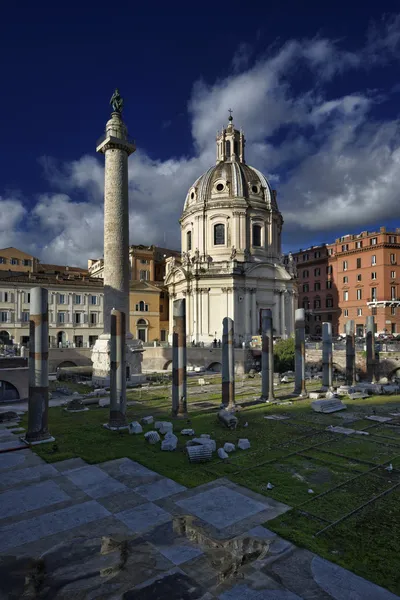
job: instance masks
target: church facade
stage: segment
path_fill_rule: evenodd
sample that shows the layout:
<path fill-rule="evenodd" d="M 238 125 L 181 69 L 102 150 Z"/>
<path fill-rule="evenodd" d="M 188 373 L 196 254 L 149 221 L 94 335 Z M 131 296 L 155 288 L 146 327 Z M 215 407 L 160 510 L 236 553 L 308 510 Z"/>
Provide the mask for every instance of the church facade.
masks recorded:
<path fill-rule="evenodd" d="M 168 288 L 170 302 L 169 339 L 172 340 L 173 324 L 172 302 L 177 299 L 186 298 L 187 328 L 187 343 L 210 345 L 214 339 L 222 339 L 222 321 L 225 316 L 234 319 L 235 344 L 251 341 L 252 336 L 260 334 L 262 309 L 272 309 L 274 336 L 286 338 L 294 333 L 294 310 L 297 305 L 297 295 L 294 268 L 284 266 L 281 248 L 282 216 L 277 206 L 276 191 L 272 189 L 263 174 L 245 163 L 245 139 L 243 133 L 235 128 L 230 116 L 229 125 L 216 135 L 217 160 L 215 165 L 197 179 L 188 191 L 180 221 L 181 229 L 181 259 L 167 258 L 165 283 Z"/>

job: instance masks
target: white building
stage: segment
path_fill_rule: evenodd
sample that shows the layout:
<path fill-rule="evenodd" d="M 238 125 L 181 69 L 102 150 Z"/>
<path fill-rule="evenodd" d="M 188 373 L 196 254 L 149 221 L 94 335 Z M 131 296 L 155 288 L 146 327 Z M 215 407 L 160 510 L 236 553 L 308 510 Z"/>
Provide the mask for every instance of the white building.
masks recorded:
<path fill-rule="evenodd" d="M 170 295 L 169 332 L 171 340 L 173 327 L 172 301 L 186 297 L 187 327 L 187 342 L 211 343 L 214 338 L 222 339 L 222 321 L 227 315 L 235 321 L 235 343 L 247 341 L 260 332 L 261 310 L 269 308 L 273 310 L 273 326 L 275 336 L 287 337 L 294 332 L 294 310 L 297 305 L 296 297 L 297 293 L 295 281 L 283 264 L 281 249 L 282 216 L 277 206 L 276 195 L 263 174 L 245 163 L 245 139 L 243 133 L 236 130 L 230 116 L 228 126 L 217 134 L 217 163 L 204 174 L 198 178 L 188 191 L 181 220 L 181 261 L 177 261 L 172 257 L 167 260 L 167 272 L 165 280 Z"/>
<path fill-rule="evenodd" d="M 48 289 L 49 331 L 49 341 L 51 347 L 58 347 L 60 343 L 64 346 L 88 347 L 93 346 L 97 338 L 103 332 L 103 302 L 104 290 L 102 280 L 94 280 L 79 274 L 64 275 L 36 274 L 10 271 L 0 273 L 0 343 L 12 343 L 27 346 L 29 341 L 29 313 L 30 291 L 32 287 L 40 286 Z"/>

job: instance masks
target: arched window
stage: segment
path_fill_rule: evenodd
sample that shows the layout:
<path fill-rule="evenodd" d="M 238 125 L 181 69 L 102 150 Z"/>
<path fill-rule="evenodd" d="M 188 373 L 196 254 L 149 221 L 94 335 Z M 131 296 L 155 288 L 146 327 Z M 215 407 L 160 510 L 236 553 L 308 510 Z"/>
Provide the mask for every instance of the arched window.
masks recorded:
<path fill-rule="evenodd" d="M 226 142 L 226 156 L 228 159 L 231 155 L 231 144 L 229 140 L 227 141 Z"/>
<path fill-rule="evenodd" d="M 148 312 L 148 303 L 147 305 L 144 301 L 140 301 L 137 305 L 136 303 L 136 311 L 143 312 Z"/>
<path fill-rule="evenodd" d="M 305 297 L 303 300 L 303 309 L 308 310 L 309 310 L 310 307 L 310 303 L 308 297 Z"/>
<path fill-rule="evenodd" d="M 216 224 L 214 227 L 214 245 L 225 245 L 225 225 L 223 224 Z"/>
<path fill-rule="evenodd" d="M 261 226 L 257 224 L 256 224 L 254 225 L 253 226 L 253 246 L 256 247 L 261 247 Z"/>
<path fill-rule="evenodd" d="M 145 319 L 138 319 L 137 324 L 137 338 L 143 342 L 147 342 L 148 341 L 147 337 L 148 331 L 148 324 Z"/>
<path fill-rule="evenodd" d="M 186 235 L 187 241 L 187 251 L 190 251 L 192 248 L 192 232 L 190 231 L 188 231 Z"/>
<path fill-rule="evenodd" d="M 318 309 L 321 308 L 321 300 L 319 296 L 317 296 L 314 301 L 314 309 Z"/>

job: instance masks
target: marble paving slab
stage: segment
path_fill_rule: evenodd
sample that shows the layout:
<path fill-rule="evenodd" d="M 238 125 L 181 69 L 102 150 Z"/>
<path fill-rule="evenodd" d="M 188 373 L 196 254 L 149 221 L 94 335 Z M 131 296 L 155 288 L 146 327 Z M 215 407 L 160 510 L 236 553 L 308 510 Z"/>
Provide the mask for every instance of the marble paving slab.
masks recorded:
<path fill-rule="evenodd" d="M 287 590 L 267 589 L 258 590 L 250 587 L 246 584 L 239 584 L 218 596 L 218 600 L 303 600 L 303 598 Z"/>
<path fill-rule="evenodd" d="M 11 548 L 35 541 L 48 536 L 78 527 L 91 522 L 110 516 L 110 513 L 102 506 L 93 500 L 56 511 L 47 513 L 36 517 L 8 525 L 0 528 L 0 552 L 5 552 Z"/>
<path fill-rule="evenodd" d="M 133 533 L 141 533 L 146 531 L 152 527 L 156 526 L 171 520 L 171 515 L 167 512 L 153 503 L 149 502 L 138 506 L 134 508 L 125 510 L 114 515 L 117 519 L 121 520 Z"/>
<path fill-rule="evenodd" d="M 317 584 L 325 591 L 330 594 L 333 599 L 338 600 L 398 600 L 398 596 L 391 593 L 387 590 L 368 581 L 341 567 L 330 562 L 316 555 L 311 562 L 311 569 L 313 577 Z"/>
<path fill-rule="evenodd" d="M 4 440 L 7 439 L 7 441 L 0 441 L 0 451 L 11 450 L 26 449 L 26 444 L 22 442 L 17 438 L 14 435 L 12 440 L 8 440 L 8 438 L 4 438 Z"/>
<path fill-rule="evenodd" d="M 54 481 L 45 481 L 39 483 L 16 489 L 3 492 L 0 495 L 0 519 L 3 519 L 46 507 L 61 502 L 71 499 Z"/>
<path fill-rule="evenodd" d="M 187 488 L 183 486 L 168 478 L 164 478 L 152 483 L 144 484 L 135 488 L 134 487 L 134 491 L 145 498 L 150 501 L 158 500 L 177 493 L 185 491 Z"/>
<path fill-rule="evenodd" d="M 52 477 L 59 475 L 58 471 L 50 464 L 44 464 L 32 467 L 28 467 L 11 471 L 6 473 L 3 473 L 0 478 L 0 486 L 3 488 L 10 487 L 16 484 L 24 482 L 28 483 L 37 480 L 44 478 L 50 479 Z"/>
<path fill-rule="evenodd" d="M 189 498 L 177 501 L 176 504 L 188 512 L 198 517 L 207 523 L 219 529 L 222 529 L 258 513 L 265 510 L 267 506 L 224 486 L 220 486 L 198 494 Z"/>
<path fill-rule="evenodd" d="M 67 471 L 64 473 L 75 485 L 81 489 L 91 497 L 95 499 L 119 492 L 124 492 L 128 490 L 126 486 L 111 477 L 97 466 L 87 466 Z"/>

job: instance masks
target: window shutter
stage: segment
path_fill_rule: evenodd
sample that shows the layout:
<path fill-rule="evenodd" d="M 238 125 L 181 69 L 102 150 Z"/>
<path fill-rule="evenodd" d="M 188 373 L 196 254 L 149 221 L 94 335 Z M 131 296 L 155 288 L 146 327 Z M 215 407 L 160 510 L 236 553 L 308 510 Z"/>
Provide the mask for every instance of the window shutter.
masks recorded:
<path fill-rule="evenodd" d="M 12 291 L 10 294 L 10 303 L 14 303 L 15 299 L 15 295 Z"/>
<path fill-rule="evenodd" d="M 4 292 L 0 291 L 0 302 L 4 302 Z"/>
<path fill-rule="evenodd" d="M 64 320 L 67 324 L 69 321 L 69 312 L 65 312 L 67 313 L 64 313 Z"/>
<path fill-rule="evenodd" d="M 87 323 L 88 319 L 88 318 L 87 314 L 84 314 L 84 317 L 83 322 L 86 323 Z"/>
<path fill-rule="evenodd" d="M 53 304 L 53 294 L 51 293 L 50 292 L 49 297 L 50 301 L 49 304 Z"/>
<path fill-rule="evenodd" d="M 86 294 L 83 294 L 83 304 L 85 305 L 86 304 L 86 300 L 87 300 Z"/>
<path fill-rule="evenodd" d="M 10 310 L 7 315 L 7 322 L 12 323 L 13 321 L 13 314 Z"/>
<path fill-rule="evenodd" d="M 60 302 L 60 294 L 58 293 L 57 292 L 56 299 L 57 304 L 61 303 Z"/>

